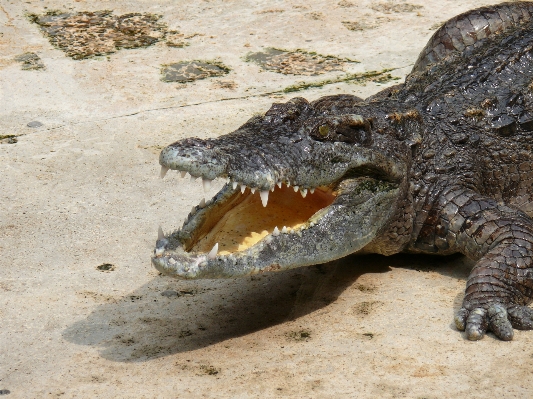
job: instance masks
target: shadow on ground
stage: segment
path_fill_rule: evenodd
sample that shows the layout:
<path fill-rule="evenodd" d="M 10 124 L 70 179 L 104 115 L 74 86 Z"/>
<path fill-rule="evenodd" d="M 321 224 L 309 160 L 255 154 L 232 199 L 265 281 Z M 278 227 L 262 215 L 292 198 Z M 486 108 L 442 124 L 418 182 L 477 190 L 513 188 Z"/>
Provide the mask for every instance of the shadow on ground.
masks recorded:
<path fill-rule="evenodd" d="M 447 258 L 405 255 L 391 257 L 369 256 L 352 256 L 327 264 L 237 279 L 217 280 L 180 281 L 161 276 L 142 286 L 127 296 L 118 298 L 99 296 L 101 304 L 83 320 L 76 322 L 63 332 L 64 339 L 79 345 L 97 346 L 101 348 L 101 356 L 112 361 L 127 362 L 144 361 L 176 353 L 191 351 L 270 327 L 305 315 L 325 307 L 336 300 L 341 293 L 362 275 L 368 273 L 384 273 L 390 270 L 389 266 L 413 268 L 421 272 L 434 271 L 465 280 L 470 266 L 461 266 L 461 258 Z"/>

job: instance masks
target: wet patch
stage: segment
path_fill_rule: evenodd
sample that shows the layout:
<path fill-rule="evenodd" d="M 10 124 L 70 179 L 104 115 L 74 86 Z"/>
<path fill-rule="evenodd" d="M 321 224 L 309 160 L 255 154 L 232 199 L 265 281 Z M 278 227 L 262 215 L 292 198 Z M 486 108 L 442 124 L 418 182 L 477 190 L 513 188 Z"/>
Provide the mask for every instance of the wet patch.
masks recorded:
<path fill-rule="evenodd" d="M 227 80 L 218 80 L 220 81 L 215 81 L 213 84 L 213 88 L 217 89 L 221 89 L 234 90 L 238 87 L 238 85 L 235 81 Z"/>
<path fill-rule="evenodd" d="M 17 137 L 16 135 L 0 135 L 0 144 L 14 144 L 18 142 Z"/>
<path fill-rule="evenodd" d="M 96 267 L 96 269 L 100 271 L 107 272 L 113 271 L 115 270 L 115 266 L 111 264 L 107 263 L 105 263 Z"/>
<path fill-rule="evenodd" d="M 161 291 L 161 295 L 169 298 L 186 296 L 184 297 L 191 297 L 195 295 L 197 293 L 193 290 L 166 290 L 162 292 Z"/>
<path fill-rule="evenodd" d="M 64 51 L 66 55 L 74 59 L 83 59 L 94 56 L 110 54 L 120 49 L 130 49 L 150 46 L 165 38 L 166 34 L 166 24 L 159 22 L 161 16 L 147 13 L 132 13 L 121 15 L 113 15 L 111 10 L 104 11 L 69 13 L 57 11 L 52 11 L 43 15 L 29 14 L 30 20 L 38 25 L 43 33 L 49 40 L 52 45 Z"/>
<path fill-rule="evenodd" d="M 44 69 L 45 65 L 37 54 L 30 52 L 14 57 L 15 61 L 19 62 L 23 65 L 21 66 L 22 70 L 35 70 Z"/>
<path fill-rule="evenodd" d="M 265 70 L 283 74 L 302 75 L 317 75 L 326 73 L 332 71 L 342 71 L 347 63 L 358 63 L 358 61 L 348 59 L 344 59 L 333 56 L 325 55 L 321 55 L 314 52 L 309 52 L 302 50 L 288 51 L 280 49 L 268 48 L 261 52 L 251 53 L 246 56 L 245 61 L 257 63 Z"/>
<path fill-rule="evenodd" d="M 181 62 L 164 65 L 161 72 L 162 76 L 161 80 L 165 82 L 172 82 L 185 83 L 207 78 L 212 77 L 217 77 L 225 75 L 230 72 L 231 69 L 221 63 L 213 61 L 184 61 Z"/>
<path fill-rule="evenodd" d="M 372 313 L 378 308 L 384 305 L 384 302 L 380 301 L 365 301 L 353 306 L 353 311 L 354 313 L 359 315 L 366 316 Z"/>
<path fill-rule="evenodd" d="M 325 19 L 325 15 L 323 13 L 319 12 L 312 12 L 305 15 L 307 16 L 307 17 L 314 20 L 323 20 Z"/>
<path fill-rule="evenodd" d="M 382 12 L 387 14 L 394 13 L 407 13 L 415 11 L 424 7 L 420 5 L 417 5 L 401 2 L 400 3 L 391 1 L 384 2 L 375 4 L 370 7 L 375 11 Z"/>
<path fill-rule="evenodd" d="M 286 336 L 289 340 L 301 342 L 302 341 L 308 341 L 311 337 L 311 332 L 305 329 L 303 330 L 287 332 Z"/>
<path fill-rule="evenodd" d="M 202 373 L 208 375 L 215 375 L 219 374 L 220 370 L 219 368 L 216 368 L 210 365 L 207 365 L 203 364 L 205 365 L 200 365 L 200 367 L 199 367 Z"/>
<path fill-rule="evenodd" d="M 352 2 L 345 0 L 343 0 L 338 3 L 339 8 L 340 7 L 345 8 L 355 7 L 356 5 Z"/>
<path fill-rule="evenodd" d="M 190 43 L 185 40 L 193 38 L 197 36 L 203 36 L 203 34 L 194 33 L 186 35 L 177 31 L 169 31 L 166 36 L 166 42 L 167 46 L 171 47 L 182 48 L 190 45 Z"/>
<path fill-rule="evenodd" d="M 341 22 L 347 30 L 358 31 L 362 31 L 376 28 L 378 26 L 375 24 L 369 24 L 362 21 L 343 21 Z"/>

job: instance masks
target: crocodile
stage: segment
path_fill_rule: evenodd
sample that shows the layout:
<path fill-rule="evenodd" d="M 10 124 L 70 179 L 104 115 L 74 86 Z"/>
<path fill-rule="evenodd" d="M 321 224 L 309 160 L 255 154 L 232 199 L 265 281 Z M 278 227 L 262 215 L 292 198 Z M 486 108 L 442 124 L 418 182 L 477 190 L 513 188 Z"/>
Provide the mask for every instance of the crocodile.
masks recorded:
<path fill-rule="evenodd" d="M 454 319 L 456 327 L 470 340 L 479 340 L 489 331 L 502 340 L 512 340 L 515 329 L 533 330 L 533 309 L 527 306 L 533 298 L 533 100 L 533 2 L 511 2 L 472 10 L 444 22 L 429 41 L 403 83 L 387 88 L 365 100 L 348 94 L 326 96 L 311 102 L 298 96 L 284 103 L 274 103 L 266 113 L 254 116 L 234 132 L 213 139 L 185 138 L 164 148 L 160 155 L 161 177 L 170 169 L 201 179 L 206 187 L 217 177 L 228 181 L 214 197 L 194 207 L 181 228 L 165 235 L 160 229 L 151 263 L 162 273 L 182 279 L 227 278 L 325 263 L 354 253 L 391 255 L 402 252 L 442 255 L 461 253 L 476 261 L 466 284 L 464 300 Z"/>

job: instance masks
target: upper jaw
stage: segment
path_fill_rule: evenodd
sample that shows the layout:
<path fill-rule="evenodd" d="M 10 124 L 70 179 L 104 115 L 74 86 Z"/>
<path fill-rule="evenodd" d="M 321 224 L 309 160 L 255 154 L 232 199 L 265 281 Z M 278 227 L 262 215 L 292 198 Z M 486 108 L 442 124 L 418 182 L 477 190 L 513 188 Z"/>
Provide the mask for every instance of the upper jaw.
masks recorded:
<path fill-rule="evenodd" d="M 260 154 L 240 153 L 235 149 L 226 147 L 222 141 L 218 148 L 214 139 L 202 145 L 196 145 L 191 149 L 190 141 L 177 142 L 163 149 L 160 155 L 161 173 L 162 178 L 169 169 L 180 171 L 184 177 L 187 172 L 194 178 L 202 177 L 205 185 L 209 186 L 212 180 L 219 177 L 229 179 L 235 188 L 238 185 L 267 192 L 282 184 L 286 184 L 307 191 L 323 186 L 327 186 L 341 179 L 351 170 L 359 168 L 374 169 L 391 181 L 401 181 L 405 175 L 404 164 L 388 157 L 371 148 L 355 147 L 350 144 L 339 142 L 326 145 L 310 141 L 301 145 L 297 150 L 287 154 L 288 160 L 283 159 L 283 149 L 275 149 L 272 154 L 264 152 Z"/>

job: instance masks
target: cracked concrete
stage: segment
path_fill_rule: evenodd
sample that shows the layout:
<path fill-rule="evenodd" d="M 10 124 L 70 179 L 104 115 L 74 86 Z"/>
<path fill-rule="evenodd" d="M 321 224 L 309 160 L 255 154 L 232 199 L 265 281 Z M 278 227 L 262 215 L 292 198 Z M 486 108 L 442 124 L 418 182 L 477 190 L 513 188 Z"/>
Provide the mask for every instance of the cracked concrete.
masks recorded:
<path fill-rule="evenodd" d="M 331 264 L 242 279 L 181 282 L 159 276 L 149 263 L 160 223 L 166 231 L 180 224 L 193 205 L 204 195 L 200 186 L 171 175 L 159 180 L 158 151 L 165 145 L 187 136 L 214 137 L 234 130 L 255 113 L 267 110 L 271 104 L 302 95 L 310 100 L 329 94 L 348 93 L 366 97 L 395 82 L 359 85 L 341 81 L 346 75 L 390 69 L 392 76 L 404 78 L 436 26 L 462 11 L 496 1 L 311 1 L 158 1 L 16 1 L 4 0 L 0 4 L 0 137 L 11 137 L 0 141 L 0 315 L 0 394 L 13 398 L 54 397 L 172 398 L 285 397 L 335 398 L 344 397 L 375 398 L 528 397 L 532 396 L 533 333 L 516 331 L 514 342 L 502 342 L 489 335 L 479 342 L 469 342 L 452 326 L 453 313 L 459 306 L 470 265 L 463 257 L 438 258 L 414 256 L 348 258 Z M 112 9 L 116 15 L 139 12 L 163 15 L 161 20 L 189 45 L 172 48 L 161 42 L 147 48 L 120 50 L 107 56 L 74 61 L 52 45 L 25 15 L 53 10 L 73 12 Z M 245 61 L 246 54 L 261 51 L 268 47 L 310 51 L 360 61 L 319 76 L 283 75 Z M 232 69 L 227 75 L 184 84 L 161 82 L 161 65 L 190 60 L 217 60 Z M 46 68 L 38 70 L 23 70 L 17 56 L 34 52 Z M 326 81 L 321 87 L 285 94 L 286 87 Z M 359 23 L 357 30 L 349 30 L 342 22 Z"/>

